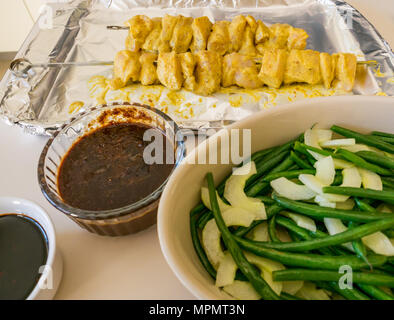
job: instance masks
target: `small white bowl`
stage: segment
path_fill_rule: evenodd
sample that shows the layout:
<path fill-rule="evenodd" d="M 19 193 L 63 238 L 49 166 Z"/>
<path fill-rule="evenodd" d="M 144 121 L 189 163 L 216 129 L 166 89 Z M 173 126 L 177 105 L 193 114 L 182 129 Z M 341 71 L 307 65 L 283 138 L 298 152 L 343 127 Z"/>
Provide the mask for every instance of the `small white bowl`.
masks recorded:
<path fill-rule="evenodd" d="M 40 224 L 46 234 L 48 246 L 48 255 L 44 270 L 36 285 L 29 295 L 25 300 L 49 300 L 53 298 L 57 290 L 61 280 L 63 271 L 63 263 L 61 253 L 56 247 L 56 238 L 54 226 L 48 214 L 40 207 L 36 204 L 30 201 L 24 199 L 12 197 L 0 197 L 0 214 L 9 213 L 22 214 L 31 218 Z"/>
<path fill-rule="evenodd" d="M 210 171 L 214 174 L 215 183 L 219 183 L 231 170 L 232 165 L 226 164 L 219 164 L 195 165 L 187 163 L 189 159 L 196 159 L 196 154 L 203 158 L 209 153 L 208 142 L 217 143 L 217 150 L 220 150 L 220 141 L 227 130 L 221 130 L 189 154 L 171 176 L 161 197 L 158 213 L 158 232 L 161 248 L 166 260 L 175 274 L 187 289 L 199 299 L 229 299 L 230 297 L 214 285 L 214 281 L 205 270 L 199 260 L 192 243 L 189 224 L 189 211 L 200 202 L 200 188 L 204 182 L 206 173 Z M 252 152 L 282 144 L 296 137 L 317 122 L 322 127 L 328 128 L 334 124 L 366 132 L 374 130 L 393 132 L 394 128 L 394 98 L 366 96 L 344 96 L 340 97 L 320 98 L 301 101 L 263 111 L 226 128 L 251 129 L 252 147 Z"/>

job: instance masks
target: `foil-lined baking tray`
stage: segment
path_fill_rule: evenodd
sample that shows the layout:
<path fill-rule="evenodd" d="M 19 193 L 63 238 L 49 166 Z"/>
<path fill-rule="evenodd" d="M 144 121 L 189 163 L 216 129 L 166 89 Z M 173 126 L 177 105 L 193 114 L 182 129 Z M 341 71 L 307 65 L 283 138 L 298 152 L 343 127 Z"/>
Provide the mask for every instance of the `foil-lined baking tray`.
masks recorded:
<path fill-rule="evenodd" d="M 310 36 L 307 48 L 331 53 L 338 52 L 351 52 L 356 54 L 359 60 L 375 60 L 379 66 L 372 68 L 359 68 L 355 88 L 351 94 L 364 95 L 394 95 L 394 54 L 387 43 L 370 23 L 355 9 L 343 1 L 332 0 L 162 0 L 141 1 L 137 0 L 75 0 L 67 3 L 53 3 L 47 5 L 17 55 L 33 62 L 68 62 L 111 61 L 117 51 L 123 49 L 127 30 L 107 30 L 107 25 L 121 25 L 133 15 L 144 14 L 151 17 L 162 16 L 166 13 L 196 17 L 206 15 L 212 20 L 230 19 L 239 14 L 252 15 L 268 24 L 287 23 L 306 30 Z M 87 66 L 64 68 L 33 68 L 28 78 L 21 78 L 8 71 L 0 83 L 0 116 L 9 123 L 20 125 L 33 134 L 50 134 L 70 118 L 97 104 L 122 100 L 149 104 L 167 113 L 183 128 L 217 128 L 246 117 L 260 110 L 296 100 L 324 96 L 345 94 L 335 89 L 326 90 L 322 86 L 294 85 L 275 90 L 266 87 L 254 90 L 247 90 L 239 88 L 225 88 L 209 97 L 202 97 L 186 91 L 171 92 L 162 86 L 149 86 L 133 85 L 118 91 L 108 91 L 107 80 L 112 74 L 112 66 Z"/>

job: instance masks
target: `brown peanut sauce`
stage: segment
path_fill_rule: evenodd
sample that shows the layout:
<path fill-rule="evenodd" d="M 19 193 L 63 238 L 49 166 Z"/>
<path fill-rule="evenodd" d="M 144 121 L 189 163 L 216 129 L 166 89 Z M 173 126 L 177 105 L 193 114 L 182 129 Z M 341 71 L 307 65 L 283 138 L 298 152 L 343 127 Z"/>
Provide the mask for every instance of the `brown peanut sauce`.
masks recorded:
<path fill-rule="evenodd" d="M 146 197 L 162 185 L 170 174 L 174 166 L 172 163 L 166 164 L 166 148 L 164 147 L 163 154 L 164 164 L 147 164 L 144 159 L 144 150 L 151 141 L 144 141 L 143 137 L 146 130 L 151 129 L 160 132 L 163 146 L 170 143 L 161 130 L 149 126 L 145 124 L 133 122 L 115 123 L 110 123 L 92 131 L 78 139 L 72 146 L 63 158 L 59 168 L 58 177 L 58 190 L 64 202 L 76 208 L 94 211 L 98 211 L 116 209 L 129 205 Z"/>

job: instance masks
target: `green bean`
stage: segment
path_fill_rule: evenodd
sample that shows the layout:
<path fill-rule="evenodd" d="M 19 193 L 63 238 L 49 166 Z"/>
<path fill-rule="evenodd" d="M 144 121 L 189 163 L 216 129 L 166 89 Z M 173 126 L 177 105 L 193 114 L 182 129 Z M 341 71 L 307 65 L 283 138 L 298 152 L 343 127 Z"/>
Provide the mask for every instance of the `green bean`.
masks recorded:
<path fill-rule="evenodd" d="M 346 288 L 342 289 L 339 286 L 337 282 L 316 282 L 319 286 L 324 288 L 324 283 L 327 283 L 327 286 L 333 290 L 346 299 L 351 300 L 371 300 L 370 298 L 358 290 L 353 287 L 353 289 Z"/>
<path fill-rule="evenodd" d="M 306 150 L 309 150 L 325 156 L 331 156 L 335 158 L 341 158 L 341 157 L 330 151 L 309 146 L 303 143 L 297 142 L 295 142 L 294 146 L 294 150 L 295 150 L 302 153 L 306 155 L 311 154 Z"/>
<path fill-rule="evenodd" d="M 206 176 L 209 191 L 210 201 L 214 217 L 219 230 L 221 233 L 223 241 L 241 272 L 246 276 L 254 288 L 261 297 L 261 298 L 269 300 L 271 299 L 276 300 L 280 300 L 280 298 L 271 288 L 260 275 L 258 271 L 253 267 L 245 257 L 243 253 L 227 227 L 221 215 L 217 199 L 212 173 L 208 173 Z"/>
<path fill-rule="evenodd" d="M 213 267 L 209 261 L 200 241 L 198 232 L 197 227 L 198 214 L 193 210 L 190 213 L 190 228 L 192 240 L 192 242 L 198 257 L 201 262 L 203 266 L 211 277 L 215 279 L 216 277 L 216 271 Z"/>
<path fill-rule="evenodd" d="M 275 157 L 266 161 L 259 166 L 258 169 L 256 166 L 257 172 L 257 173 L 250 177 L 246 182 L 245 188 L 246 190 L 258 180 L 263 175 L 279 164 L 288 154 L 288 151 L 283 151 Z"/>
<path fill-rule="evenodd" d="M 371 269 L 372 269 L 372 265 L 369 262 L 367 256 L 367 250 L 363 243 L 362 243 L 361 239 L 356 239 L 358 240 L 353 240 L 351 244 L 352 244 L 352 248 L 353 248 L 357 256 L 368 264 Z M 350 221 L 348 225 L 349 229 L 352 229 L 358 225 L 357 223 Z"/>
<path fill-rule="evenodd" d="M 266 156 L 270 153 L 274 151 L 274 150 L 279 147 L 273 147 L 266 149 L 255 152 L 251 157 L 251 161 L 260 161 L 258 160 L 265 156 Z"/>
<path fill-rule="evenodd" d="M 285 292 L 281 292 L 280 297 L 285 300 L 304 300 L 304 299 L 297 297 L 293 295 L 289 294 Z"/>
<path fill-rule="evenodd" d="M 353 270 L 360 270 L 370 266 L 369 264 L 353 255 L 340 256 L 316 254 L 312 253 L 291 253 L 252 245 L 252 241 L 247 240 L 240 242 L 240 244 L 244 249 L 253 253 L 258 256 L 264 257 L 270 259 L 280 262 L 285 265 L 295 267 L 304 267 L 313 269 L 336 270 L 343 265 L 347 265 L 351 266 Z M 388 261 L 386 256 L 372 254 L 368 256 L 371 265 L 378 267 L 382 266 Z"/>
<path fill-rule="evenodd" d="M 205 226 L 207 222 L 213 218 L 213 215 L 211 211 L 207 211 L 202 214 L 201 215 L 197 222 L 197 224 L 198 228 L 202 230 Z"/>
<path fill-rule="evenodd" d="M 372 212 L 376 212 L 378 211 L 364 200 L 360 200 L 359 198 L 354 198 L 355 202 L 357 206 L 361 211 Z"/>
<path fill-rule="evenodd" d="M 269 220 L 268 225 L 268 233 L 270 238 L 272 242 L 281 242 L 279 238 L 277 237 L 276 230 L 276 226 L 275 219 L 276 221 L 276 216 L 274 216 Z"/>
<path fill-rule="evenodd" d="M 287 230 L 288 233 L 290 237 L 293 242 L 301 242 L 302 240 L 302 238 L 296 233 L 291 230 Z"/>
<path fill-rule="evenodd" d="M 249 227 L 239 227 L 233 234 L 237 236 L 242 237 L 245 235 L 258 225 L 267 220 L 254 220 Z M 284 209 L 278 205 L 276 204 L 271 205 L 273 206 L 268 207 L 268 209 L 266 209 L 267 219 L 268 219 L 275 215 Z"/>
<path fill-rule="evenodd" d="M 260 248 L 267 248 L 280 250 L 294 252 L 299 252 L 323 248 L 326 247 L 338 245 L 355 240 L 376 232 L 391 228 L 394 226 L 394 218 L 387 218 L 371 222 L 358 226 L 353 229 L 349 230 L 327 237 L 304 241 L 295 243 L 291 242 L 273 243 L 269 242 L 253 241 L 245 239 L 235 236 L 235 239 L 244 249 L 257 251 Z"/>
<path fill-rule="evenodd" d="M 381 141 L 380 140 L 373 137 L 367 136 L 351 130 L 341 127 L 334 125 L 331 128 L 331 130 L 343 136 L 348 138 L 352 138 L 356 139 L 357 142 L 363 143 L 367 145 L 375 147 L 381 150 L 386 151 L 390 153 L 394 153 L 394 146 L 388 143 Z"/>
<path fill-rule="evenodd" d="M 383 177 L 381 177 L 382 182 L 384 189 L 385 189 L 389 188 L 394 189 L 394 182 Z"/>
<path fill-rule="evenodd" d="M 319 231 L 313 232 L 310 231 L 305 229 L 298 226 L 292 221 L 289 219 L 285 218 L 281 216 L 277 216 L 276 219 L 276 223 L 281 226 L 284 227 L 303 240 L 311 240 L 316 238 L 317 237 L 328 237 L 329 235 Z M 320 248 L 318 251 L 326 255 L 332 255 L 332 253 L 337 254 L 338 254 L 337 249 L 335 248 Z"/>
<path fill-rule="evenodd" d="M 393 274 L 394 274 L 394 266 L 390 265 L 391 264 L 388 264 L 381 266 L 378 268 L 388 273 Z"/>
<path fill-rule="evenodd" d="M 394 192 L 388 191 L 382 191 L 378 190 L 366 189 L 350 187 L 343 187 L 335 186 L 333 187 L 323 187 L 323 192 L 328 193 L 345 195 L 357 197 L 361 197 L 379 200 L 390 203 L 394 204 Z"/>
<path fill-rule="evenodd" d="M 370 134 L 378 136 L 389 137 L 394 138 L 394 134 L 380 131 L 372 131 L 372 133 Z"/>
<path fill-rule="evenodd" d="M 314 169 L 306 169 L 302 170 L 284 171 L 281 172 L 271 173 L 265 176 L 261 179 L 262 181 L 269 182 L 278 178 L 283 177 L 290 179 L 295 178 L 299 178 L 297 177 L 301 174 L 313 174 L 313 176 L 316 172 L 316 170 Z"/>
<path fill-rule="evenodd" d="M 276 202 L 282 207 L 296 212 L 308 216 L 316 218 L 336 218 L 347 221 L 366 222 L 384 219 L 389 218 L 394 218 L 394 214 L 388 214 L 383 215 L 379 212 L 373 212 L 369 214 L 366 214 L 359 211 L 350 210 L 346 210 L 323 207 L 316 205 L 292 200 L 274 195 L 273 197 Z M 329 187 L 331 191 L 331 188 L 343 188 L 341 187 Z M 322 189 L 329 189 L 327 187 Z M 325 191 L 329 193 L 331 192 Z"/>
<path fill-rule="evenodd" d="M 307 162 L 301 158 L 293 151 L 291 151 L 290 156 L 293 161 L 300 167 L 304 169 L 313 169 L 313 167 Z"/>
<path fill-rule="evenodd" d="M 268 165 L 265 163 L 276 157 L 283 151 L 284 151 L 289 148 L 290 148 L 293 142 L 289 142 L 282 146 L 278 147 L 273 147 L 271 151 L 264 156 L 258 157 L 259 158 L 254 160 L 255 162 L 257 174 L 258 176 L 262 171 L 264 174 L 264 170 L 266 170 L 267 166 L 269 166 L 271 162 L 268 163 Z M 229 177 L 231 177 L 232 173 L 231 173 L 226 176 L 226 178 L 218 185 L 217 190 L 219 195 L 222 196 L 224 192 L 225 184 Z M 251 158 L 255 159 L 255 156 L 256 152 Z M 257 179 L 257 177 L 256 177 L 252 177 L 250 178 Z M 239 167 L 243 164 L 241 164 L 236 167 Z"/>
<path fill-rule="evenodd" d="M 394 229 L 387 229 L 389 230 L 386 230 L 385 229 L 384 234 L 390 238 L 394 238 Z"/>
<path fill-rule="evenodd" d="M 191 210 L 190 215 L 198 214 L 204 212 L 202 211 L 207 211 L 207 209 L 204 205 L 203 203 L 200 203 L 197 205 Z"/>
<path fill-rule="evenodd" d="M 265 188 L 270 187 L 270 186 L 269 182 L 264 181 L 260 179 L 260 180 L 246 187 L 246 194 L 249 196 L 253 197 L 262 192 Z M 294 162 L 290 159 L 289 155 L 284 161 L 270 171 L 269 174 L 271 174 L 287 170 Z"/>
<path fill-rule="evenodd" d="M 389 144 L 394 144 L 394 138 L 390 137 L 380 136 L 370 136 L 372 137 L 380 140 L 384 142 L 391 143 Z"/>
<path fill-rule="evenodd" d="M 391 175 L 393 174 L 392 170 L 380 167 L 380 166 L 370 163 L 366 161 L 361 157 L 352 152 L 349 151 L 344 149 L 338 149 L 336 153 L 341 155 L 347 160 L 362 168 L 375 172 L 382 175 Z"/>
<path fill-rule="evenodd" d="M 377 287 L 366 284 L 358 283 L 358 287 L 359 287 L 365 292 L 373 298 L 380 300 L 394 300 L 394 296 L 393 296 L 389 294 Z"/>
<path fill-rule="evenodd" d="M 333 182 L 332 185 L 335 186 L 342 184 L 343 180 L 343 178 L 342 173 L 338 173 L 340 174 L 336 174 Z"/>
<path fill-rule="evenodd" d="M 356 155 L 368 161 L 373 163 L 378 164 L 387 168 L 394 169 L 394 159 L 385 156 L 371 151 L 358 151 L 360 152 L 356 152 Z"/>
<path fill-rule="evenodd" d="M 260 200 L 265 204 L 267 205 L 271 205 L 275 204 L 275 200 L 274 200 L 270 197 L 266 196 L 262 196 L 261 195 L 254 197 Z"/>
<path fill-rule="evenodd" d="M 273 280 L 276 281 L 294 281 L 298 280 L 311 281 L 334 281 L 338 282 L 343 275 L 337 271 L 318 270 L 300 269 L 289 269 L 285 270 L 280 270 L 272 272 Z M 374 273 L 352 272 L 352 281 L 355 283 L 361 283 L 373 285 L 382 286 L 394 287 L 394 276 L 391 276 Z"/>

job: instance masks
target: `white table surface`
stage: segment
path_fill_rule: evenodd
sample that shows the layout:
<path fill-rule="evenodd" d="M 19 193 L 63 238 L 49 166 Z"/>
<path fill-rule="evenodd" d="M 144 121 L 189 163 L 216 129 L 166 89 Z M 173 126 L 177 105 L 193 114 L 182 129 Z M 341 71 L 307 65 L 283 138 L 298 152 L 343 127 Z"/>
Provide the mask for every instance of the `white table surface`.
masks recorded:
<path fill-rule="evenodd" d="M 57 233 L 58 246 L 62 253 L 64 262 L 64 271 L 63 278 L 55 298 L 60 299 L 195 299 L 192 295 L 187 291 L 177 279 L 168 266 L 161 252 L 155 226 L 134 235 L 113 238 L 94 235 L 82 229 L 60 212 L 53 208 L 42 195 L 37 182 L 37 162 L 47 138 L 34 136 L 26 134 L 19 127 L 12 127 L 0 122 L 0 195 L 22 197 L 36 202 L 48 212 L 54 222 Z M 394 25 L 394 4 L 392 0 L 354 0 L 349 2 L 361 11 L 377 28 L 393 47 L 394 43 L 393 29 Z"/>

